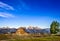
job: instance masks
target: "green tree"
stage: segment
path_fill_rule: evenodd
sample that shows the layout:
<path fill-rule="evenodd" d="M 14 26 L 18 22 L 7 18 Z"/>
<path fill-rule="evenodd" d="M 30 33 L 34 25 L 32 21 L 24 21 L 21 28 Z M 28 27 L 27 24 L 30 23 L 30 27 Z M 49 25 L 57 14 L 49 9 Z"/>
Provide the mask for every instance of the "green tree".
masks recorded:
<path fill-rule="evenodd" d="M 60 26 L 59 22 L 55 21 L 53 21 L 50 26 L 50 30 L 51 34 L 57 34 L 55 33 L 59 32 L 59 26 Z"/>

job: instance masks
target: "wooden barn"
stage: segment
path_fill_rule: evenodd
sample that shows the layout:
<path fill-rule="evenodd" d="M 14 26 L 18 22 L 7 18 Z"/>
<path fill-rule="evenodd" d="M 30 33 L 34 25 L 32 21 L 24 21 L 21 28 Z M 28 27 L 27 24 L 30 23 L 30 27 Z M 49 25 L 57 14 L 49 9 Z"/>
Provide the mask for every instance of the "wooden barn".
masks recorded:
<path fill-rule="evenodd" d="M 29 33 L 25 32 L 25 28 L 21 27 L 17 29 L 16 34 L 17 35 L 29 35 L 27 34 Z"/>

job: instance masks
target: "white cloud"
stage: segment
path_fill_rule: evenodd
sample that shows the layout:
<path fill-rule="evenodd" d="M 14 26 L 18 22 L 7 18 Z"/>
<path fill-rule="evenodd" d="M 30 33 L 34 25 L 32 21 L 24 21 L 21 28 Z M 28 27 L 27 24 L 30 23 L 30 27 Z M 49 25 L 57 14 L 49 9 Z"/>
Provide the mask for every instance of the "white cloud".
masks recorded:
<path fill-rule="evenodd" d="M 11 6 L 5 3 L 1 2 L 0 3 L 0 8 L 3 8 L 9 10 L 13 10 L 15 9 Z"/>
<path fill-rule="evenodd" d="M 6 12 L 0 12 L 0 17 L 9 18 L 11 18 L 16 17 L 14 15 Z"/>

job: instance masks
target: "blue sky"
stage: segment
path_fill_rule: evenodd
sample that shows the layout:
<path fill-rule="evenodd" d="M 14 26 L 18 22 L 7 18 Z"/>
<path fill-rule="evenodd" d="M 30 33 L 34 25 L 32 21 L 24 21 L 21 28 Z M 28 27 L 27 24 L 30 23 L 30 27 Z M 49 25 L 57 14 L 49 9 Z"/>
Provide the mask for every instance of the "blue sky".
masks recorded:
<path fill-rule="evenodd" d="M 60 0 L 0 0 L 0 27 L 5 26 L 7 26 L 16 28 L 20 26 L 37 26 L 41 28 L 49 28 L 50 25 L 52 21 L 56 20 L 56 21 L 60 22 Z"/>

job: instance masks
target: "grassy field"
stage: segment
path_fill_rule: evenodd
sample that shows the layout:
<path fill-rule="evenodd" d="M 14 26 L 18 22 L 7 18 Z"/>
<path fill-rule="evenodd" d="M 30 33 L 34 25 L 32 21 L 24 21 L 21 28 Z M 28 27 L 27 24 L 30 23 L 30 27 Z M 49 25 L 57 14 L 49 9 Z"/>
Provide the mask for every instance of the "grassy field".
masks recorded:
<path fill-rule="evenodd" d="M 11 35 L 2 35 L 4 34 L 0 35 L 0 41 L 60 41 L 60 36 L 52 36 L 51 34 L 51 36 L 39 37 L 27 36 L 19 36 L 13 35 L 15 36 Z"/>

